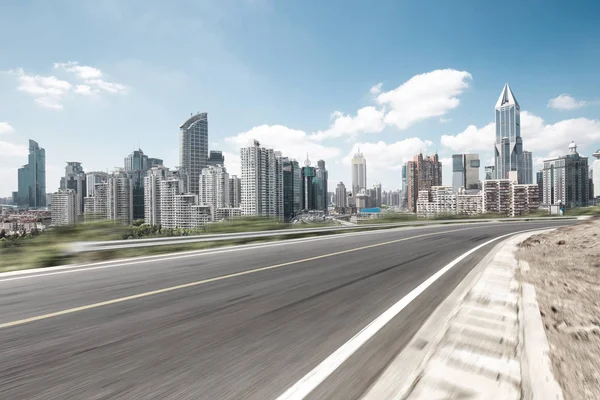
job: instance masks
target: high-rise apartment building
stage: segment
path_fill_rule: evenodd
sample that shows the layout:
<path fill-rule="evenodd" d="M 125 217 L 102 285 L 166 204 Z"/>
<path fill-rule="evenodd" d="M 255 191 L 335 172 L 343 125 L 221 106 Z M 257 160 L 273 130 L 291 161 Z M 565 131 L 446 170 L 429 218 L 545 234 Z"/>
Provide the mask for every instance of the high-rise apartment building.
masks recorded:
<path fill-rule="evenodd" d="M 522 173 L 523 184 L 533 184 L 533 156 L 531 152 L 527 151 L 523 151 L 523 175 Z"/>
<path fill-rule="evenodd" d="M 339 182 L 336 187 L 335 198 L 335 203 L 336 207 L 342 208 L 346 208 L 347 206 L 347 193 L 346 188 L 343 182 Z"/>
<path fill-rule="evenodd" d="M 180 163 L 179 167 L 189 176 L 189 186 L 188 191 L 194 194 L 198 194 L 199 190 L 199 179 L 202 169 L 207 166 L 208 148 L 208 126 L 207 113 L 198 113 L 195 115 L 191 115 L 189 119 L 180 126 Z"/>
<path fill-rule="evenodd" d="M 544 190 L 543 181 L 543 171 L 538 171 L 536 174 L 536 183 L 538 186 L 538 200 L 539 204 L 542 204 L 544 200 L 543 199 Z"/>
<path fill-rule="evenodd" d="M 167 178 L 169 172 L 168 169 L 161 165 L 161 166 L 152 167 L 147 173 L 146 177 L 144 177 L 144 216 L 145 224 L 150 225 L 160 225 L 161 221 L 160 185 L 161 181 Z"/>
<path fill-rule="evenodd" d="M 109 185 L 107 176 L 106 180 L 101 182 L 95 183 L 93 186 L 93 196 L 89 196 L 84 199 L 84 219 L 87 221 L 103 220 L 110 219 L 108 211 L 109 198 L 108 191 Z"/>
<path fill-rule="evenodd" d="M 452 182 L 453 192 L 458 193 L 462 187 L 463 188 L 468 191 L 473 190 L 479 190 L 479 176 L 480 162 L 478 154 L 456 154 L 452 156 L 453 168 Z"/>
<path fill-rule="evenodd" d="M 593 197 L 596 198 L 600 198 L 600 149 L 598 149 L 593 155 L 596 159 L 592 164 L 593 190 L 594 188 Z"/>
<path fill-rule="evenodd" d="M 513 93 L 508 84 L 505 85 L 495 107 L 495 143 L 494 147 L 495 159 L 495 179 L 507 179 L 510 171 L 517 171 L 517 174 L 519 183 L 523 183 L 523 146 L 520 129 L 520 107 Z"/>
<path fill-rule="evenodd" d="M 224 156 L 221 151 L 213 150 L 211 150 L 208 157 L 207 161 L 207 165 L 211 166 L 215 166 L 219 165 L 224 166 Z"/>
<path fill-rule="evenodd" d="M 328 172 L 325 166 L 325 160 L 318 160 L 317 165 L 316 174 L 314 182 L 315 188 L 315 209 L 320 210 L 327 211 L 329 205 L 329 201 L 327 197 L 328 187 Z"/>
<path fill-rule="evenodd" d="M 108 201 L 107 206 L 108 210 L 108 219 L 118 221 L 124 225 L 131 225 L 133 221 L 133 183 L 131 178 L 123 171 L 118 171 L 108 178 Z"/>
<path fill-rule="evenodd" d="M 229 201 L 230 207 L 237 208 L 241 207 L 241 179 L 235 175 L 231 175 L 229 179 L 229 195 L 230 199 Z"/>
<path fill-rule="evenodd" d="M 307 211 L 316 209 L 315 190 L 315 186 L 314 182 L 316 177 L 316 168 L 312 167 L 307 154 L 307 158 L 302 169 L 302 183 L 301 187 L 302 193 L 302 209 Z"/>
<path fill-rule="evenodd" d="M 283 208 L 278 206 L 283 204 L 283 189 L 278 189 L 278 182 L 284 183 L 282 176 L 283 172 L 282 168 L 277 167 L 282 164 L 276 159 L 274 150 L 261 147 L 259 142 L 254 140 L 250 145 L 241 149 L 241 173 L 242 201 L 241 203 L 242 215 L 255 216 L 263 216 L 281 219 L 283 218 Z"/>
<path fill-rule="evenodd" d="M 144 192 L 144 179 L 148 170 L 151 169 L 150 158 L 140 149 L 134 151 L 124 159 L 124 172 L 131 178 L 133 186 L 133 220 L 145 219 Z M 160 165 L 162 165 L 162 160 L 156 159 L 152 159 L 155 163 L 160 161 Z"/>
<path fill-rule="evenodd" d="M 285 157 L 282 159 L 283 179 L 283 191 L 284 213 L 284 220 L 289 221 L 302 210 L 302 173 L 299 164 L 296 160 Z"/>
<path fill-rule="evenodd" d="M 371 198 L 371 202 L 373 207 L 380 208 L 382 205 L 382 187 L 381 183 L 377 183 L 373 186 Z"/>
<path fill-rule="evenodd" d="M 52 195 L 51 208 L 51 224 L 57 226 L 74 224 L 77 220 L 77 209 L 76 192 L 72 189 L 60 189 Z"/>
<path fill-rule="evenodd" d="M 79 220 L 83 219 L 84 207 L 84 199 L 87 194 L 87 180 L 86 175 L 80 162 L 67 162 L 67 166 L 65 168 L 65 176 L 61 178 L 60 185 L 60 189 L 72 189 L 75 193 L 75 206 L 76 218 Z"/>
<path fill-rule="evenodd" d="M 407 169 L 407 164 L 403 164 L 401 172 L 402 180 L 401 196 L 401 200 L 400 207 L 406 209 L 408 206 L 408 187 L 407 174 L 408 176 Z"/>
<path fill-rule="evenodd" d="M 577 150 L 577 146 L 574 142 L 570 142 L 568 154 L 557 158 L 544 161 L 543 178 L 543 189 L 544 199 L 543 203 L 546 205 L 562 205 L 567 208 L 587 206 L 589 199 L 588 158 L 580 156 Z"/>
<path fill-rule="evenodd" d="M 211 213 L 214 220 L 216 214 L 216 210 L 220 208 L 225 208 L 229 207 L 230 200 L 229 191 L 229 175 L 226 170 L 221 164 L 216 166 L 208 166 L 202 170 L 200 177 L 199 188 L 199 193 L 198 200 L 200 205 L 207 205 L 211 207 Z"/>
<path fill-rule="evenodd" d="M 353 195 L 355 195 L 364 189 L 365 191 L 367 188 L 367 180 L 366 159 L 360 151 L 353 156 L 351 163 L 352 167 L 352 189 Z"/>
<path fill-rule="evenodd" d="M 425 158 L 422 153 L 414 157 L 413 161 L 409 161 L 407 164 L 407 181 L 408 203 L 408 210 L 412 212 L 417 212 L 417 201 L 419 191 L 424 190 L 429 190 L 434 186 L 442 186 L 442 165 L 437 154 L 430 156 L 425 156 Z"/>
<path fill-rule="evenodd" d="M 18 170 L 18 206 L 28 208 L 41 208 L 46 206 L 46 185 L 45 150 L 35 141 L 29 139 L 29 148 L 28 163 Z"/>
<path fill-rule="evenodd" d="M 105 172 L 97 171 L 93 171 L 95 172 L 90 172 L 86 173 L 86 192 L 85 197 L 95 197 L 95 192 L 96 184 L 102 183 L 108 181 L 109 174 Z"/>
<path fill-rule="evenodd" d="M 154 158 L 148 158 L 148 162 L 147 160 L 148 165 L 148 169 L 155 167 L 162 166 L 164 163 L 162 159 Z"/>

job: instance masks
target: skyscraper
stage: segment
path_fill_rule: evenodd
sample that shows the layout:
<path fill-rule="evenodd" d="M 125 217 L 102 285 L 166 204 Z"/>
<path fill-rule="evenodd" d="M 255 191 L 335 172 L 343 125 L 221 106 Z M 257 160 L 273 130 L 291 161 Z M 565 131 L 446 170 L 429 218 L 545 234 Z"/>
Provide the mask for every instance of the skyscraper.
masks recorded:
<path fill-rule="evenodd" d="M 19 207 L 36 208 L 46 207 L 46 180 L 45 157 L 45 150 L 39 147 L 37 141 L 29 140 L 29 148 L 28 163 L 18 170 L 18 203 Z"/>
<path fill-rule="evenodd" d="M 533 156 L 531 152 L 527 151 L 523 151 L 523 175 L 522 173 L 523 184 L 533 184 Z"/>
<path fill-rule="evenodd" d="M 132 192 L 133 200 L 133 219 L 144 219 L 145 215 L 144 204 L 144 179 L 150 167 L 148 156 L 140 149 L 134 151 L 124 159 L 124 169 L 126 174 L 131 178 L 133 186 Z"/>
<path fill-rule="evenodd" d="M 543 202 L 543 171 L 538 171 L 536 174 L 536 182 L 538 186 L 538 200 L 541 205 Z"/>
<path fill-rule="evenodd" d="M 373 187 L 373 195 L 371 199 L 372 203 L 373 206 L 378 208 L 382 206 L 382 187 L 381 183 L 376 183 Z"/>
<path fill-rule="evenodd" d="M 145 224 L 150 225 L 160 225 L 161 221 L 161 199 L 160 184 L 162 180 L 166 179 L 169 172 L 168 169 L 161 165 L 161 166 L 152 167 L 147 173 L 146 177 L 144 177 L 144 216 Z"/>
<path fill-rule="evenodd" d="M 408 206 L 408 201 L 407 170 L 407 164 L 402 165 L 402 183 L 401 196 L 400 207 L 405 208 L 409 207 Z"/>
<path fill-rule="evenodd" d="M 346 188 L 343 182 L 339 182 L 337 185 L 335 195 L 335 203 L 336 207 L 342 208 L 346 208 L 347 206 L 347 193 Z"/>
<path fill-rule="evenodd" d="M 408 210 L 412 212 L 417 212 L 417 201 L 419 191 L 425 190 L 429 190 L 434 186 L 442 186 L 442 165 L 437 154 L 433 156 L 425 156 L 425 158 L 422 153 L 414 157 L 413 161 L 409 161 L 407 164 L 407 180 L 408 202 Z"/>
<path fill-rule="evenodd" d="M 352 159 L 352 188 L 353 194 L 359 193 L 363 189 L 367 190 L 367 181 L 366 160 L 363 155 L 360 151 L 354 155 Z"/>
<path fill-rule="evenodd" d="M 565 208 L 569 208 L 587 206 L 589 198 L 588 159 L 579 155 L 576 144 L 571 141 L 568 154 L 557 158 L 544 161 L 543 178 L 543 183 L 544 205 L 555 205 L 562 204 Z"/>
<path fill-rule="evenodd" d="M 285 157 L 282 159 L 283 179 L 283 190 L 284 212 L 284 220 L 287 221 L 291 220 L 301 210 L 302 174 L 299 163 L 295 160 Z"/>
<path fill-rule="evenodd" d="M 596 199 L 596 197 L 600 197 L 600 149 L 599 149 L 592 155 L 597 158 L 596 159 L 592 164 L 592 169 L 593 185 L 594 191 L 593 195 Z"/>
<path fill-rule="evenodd" d="M 60 189 L 71 189 L 74 191 L 75 201 L 75 214 L 77 219 L 79 220 L 83 218 L 84 206 L 84 199 L 87 194 L 86 185 L 87 187 L 87 182 L 86 175 L 80 162 L 67 162 L 67 166 L 65 168 L 65 176 L 61 178 Z"/>
<path fill-rule="evenodd" d="M 307 211 L 316 209 L 315 192 L 315 187 L 314 182 L 316 175 L 316 169 L 312 166 L 307 154 L 307 158 L 302 169 L 302 184 L 301 188 L 302 192 L 302 209 Z"/>
<path fill-rule="evenodd" d="M 453 164 L 453 171 L 452 180 L 453 192 L 456 193 L 462 188 L 466 190 L 479 190 L 479 174 L 480 162 L 478 154 L 456 154 L 452 156 Z"/>
<path fill-rule="evenodd" d="M 278 190 L 277 186 L 279 181 L 283 182 L 283 178 L 277 176 L 283 174 L 283 170 L 276 167 L 280 164 L 276 159 L 274 150 L 261 147 L 259 142 L 255 140 L 246 147 L 241 148 L 241 175 L 242 199 L 241 203 L 242 215 L 253 216 L 263 216 L 280 219 L 283 218 L 283 209 L 279 209 L 279 205 L 283 203 L 283 189 Z"/>
<path fill-rule="evenodd" d="M 495 159 L 495 179 L 508 179 L 510 171 L 516 171 L 518 182 L 523 184 L 524 180 L 523 175 L 523 146 L 520 129 L 520 107 L 512 91 L 507 83 L 504 87 L 495 107 L 495 143 L 494 147 Z"/>
<path fill-rule="evenodd" d="M 107 205 L 107 209 L 108 219 L 118 221 L 124 225 L 130 225 L 133 221 L 133 184 L 131 178 L 123 171 L 118 171 L 108 178 L 108 183 L 107 194 L 108 198 Z"/>
<path fill-rule="evenodd" d="M 96 184 L 102 183 L 107 181 L 108 177 L 108 173 L 99 171 L 91 172 L 86 173 L 86 193 L 85 197 L 95 197 L 95 192 Z"/>
<path fill-rule="evenodd" d="M 329 201 L 327 197 L 328 187 L 328 172 L 325 166 L 325 160 L 318 160 L 316 174 L 314 182 L 315 188 L 315 208 L 318 210 L 322 210 L 326 212 L 329 204 Z"/>
<path fill-rule="evenodd" d="M 189 176 L 189 191 L 194 194 L 198 194 L 199 190 L 199 177 L 203 168 L 207 166 L 208 148 L 208 128 L 207 113 L 198 113 L 195 115 L 191 115 L 189 119 L 180 126 L 180 163 L 179 167 Z"/>

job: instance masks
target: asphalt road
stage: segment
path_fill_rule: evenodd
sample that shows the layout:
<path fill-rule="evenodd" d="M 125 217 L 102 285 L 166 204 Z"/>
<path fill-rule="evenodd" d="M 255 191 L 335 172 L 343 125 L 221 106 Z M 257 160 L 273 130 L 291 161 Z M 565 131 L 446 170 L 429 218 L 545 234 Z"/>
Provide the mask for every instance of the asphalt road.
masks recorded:
<path fill-rule="evenodd" d="M 109 263 L 97 267 L 38 272 L 24 275 L 0 275 L 0 399 L 87 399 L 276 399 L 396 302 L 461 254 L 500 235 L 527 229 L 552 227 L 574 222 L 508 223 L 408 228 L 279 243 L 238 250 L 217 250 L 194 255 L 162 257 L 125 263 Z M 315 399 L 358 399 L 403 347 L 429 315 L 495 243 L 468 256 L 428 288 L 336 369 L 307 398 Z"/>

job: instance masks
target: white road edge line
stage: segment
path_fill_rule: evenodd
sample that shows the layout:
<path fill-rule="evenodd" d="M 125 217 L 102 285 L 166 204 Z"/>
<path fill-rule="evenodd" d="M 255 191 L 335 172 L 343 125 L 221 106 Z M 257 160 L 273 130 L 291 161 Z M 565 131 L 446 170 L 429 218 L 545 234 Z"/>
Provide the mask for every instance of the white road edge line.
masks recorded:
<path fill-rule="evenodd" d="M 508 234 L 497 237 L 477 246 L 458 257 L 438 271 L 385 311 L 318 365 L 285 392 L 276 399 L 278 400 L 302 400 L 308 395 L 347 360 L 351 356 L 406 307 L 438 279 L 464 259 L 481 248 L 503 238 L 525 232 L 529 231 L 532 229 Z"/>
<path fill-rule="evenodd" d="M 177 255 L 160 255 L 136 257 L 129 260 L 124 259 L 118 260 L 112 260 L 95 263 L 79 265 L 68 265 L 45 268 L 34 268 L 26 270 L 11 271 L 0 274 L 0 283 L 3 282 L 41 277 L 52 275 L 103 269 L 119 267 L 151 262 L 167 261 L 198 256 L 202 256 L 220 254 L 248 250 L 254 250 L 258 248 L 282 246 L 286 245 L 333 239 L 344 237 L 381 234 L 385 232 L 396 231 L 408 231 L 414 227 L 401 227 L 399 228 L 382 229 L 341 234 L 328 235 L 305 238 L 291 239 L 284 240 L 272 243 L 260 243 L 244 245 L 238 245 L 230 246 L 219 249 L 207 249 L 174 253 Z M 417 226 L 413 229 L 424 229 L 432 227 L 429 225 L 424 227 Z M 454 224 L 450 226 L 461 226 L 466 224 Z M 434 227 L 442 227 L 442 225 L 437 225 Z"/>

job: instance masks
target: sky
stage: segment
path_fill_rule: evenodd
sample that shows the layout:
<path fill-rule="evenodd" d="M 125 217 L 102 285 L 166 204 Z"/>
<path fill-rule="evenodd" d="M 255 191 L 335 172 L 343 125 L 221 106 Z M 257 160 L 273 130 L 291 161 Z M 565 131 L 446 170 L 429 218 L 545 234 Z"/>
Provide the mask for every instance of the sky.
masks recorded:
<path fill-rule="evenodd" d="M 168 167 L 178 166 L 179 126 L 194 112 L 208 112 L 209 149 L 223 151 L 229 174 L 240 174 L 239 150 L 252 138 L 299 161 L 324 159 L 329 172 L 330 192 L 340 180 L 350 187 L 350 159 L 359 148 L 367 160 L 368 186 L 380 182 L 386 191 L 401 188 L 401 165 L 418 153 L 439 154 L 443 164 L 443 184 L 451 184 L 451 154 L 478 152 L 484 166 L 492 163 L 494 106 L 505 83 L 509 83 L 521 107 L 523 148 L 533 152 L 536 171 L 547 157 L 565 154 L 573 139 L 582 155 L 590 156 L 600 145 L 600 1 L 582 0 L 571 3 L 555 0 L 526 0 L 513 4 L 488 1 L 321 0 L 127 0 L 12 0 L 0 2 L 0 197 L 7 197 L 17 189 L 17 169 L 27 162 L 27 140 L 34 139 L 46 150 L 47 192 L 56 191 L 67 161 L 80 161 L 86 171 L 121 168 L 125 157 L 139 147 L 150 157 L 162 158 Z"/>

